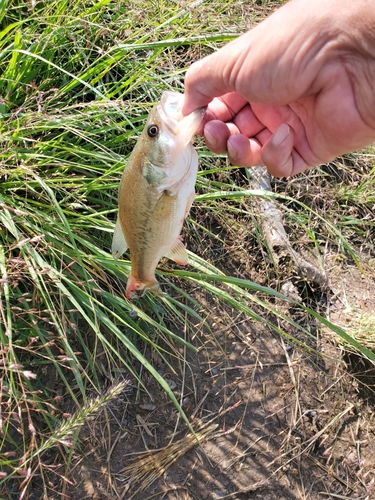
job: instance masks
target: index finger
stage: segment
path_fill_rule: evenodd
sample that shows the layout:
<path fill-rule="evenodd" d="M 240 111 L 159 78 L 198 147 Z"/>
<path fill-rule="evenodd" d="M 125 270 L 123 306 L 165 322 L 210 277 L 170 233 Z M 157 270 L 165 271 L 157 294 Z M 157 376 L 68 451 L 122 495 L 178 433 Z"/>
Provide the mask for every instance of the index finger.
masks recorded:
<path fill-rule="evenodd" d="M 234 89 L 226 84 L 221 72 L 221 58 L 217 56 L 217 52 L 192 64 L 185 76 L 185 86 L 184 103 L 182 109 L 182 113 L 186 115 L 192 112 L 196 109 L 207 105 L 216 97 L 226 94 Z M 219 77 L 213 79 L 213 73 Z"/>
<path fill-rule="evenodd" d="M 232 120 L 238 113 L 238 112 L 248 104 L 248 101 L 236 92 L 232 92 L 213 99 L 208 106 L 208 111 L 217 119 L 226 122 Z"/>
<path fill-rule="evenodd" d="M 236 92 L 232 92 L 221 97 L 215 98 L 209 103 L 197 133 L 198 135 L 202 135 L 206 123 L 213 120 L 219 120 L 223 122 L 227 122 L 232 121 L 243 108 L 248 105 L 248 101 Z"/>

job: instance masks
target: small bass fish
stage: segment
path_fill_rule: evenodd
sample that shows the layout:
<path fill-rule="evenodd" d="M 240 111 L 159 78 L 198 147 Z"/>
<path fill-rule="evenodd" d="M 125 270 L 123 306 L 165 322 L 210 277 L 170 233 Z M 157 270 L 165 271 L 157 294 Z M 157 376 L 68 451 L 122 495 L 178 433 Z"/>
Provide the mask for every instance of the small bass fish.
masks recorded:
<path fill-rule="evenodd" d="M 132 266 L 126 289 L 126 298 L 133 298 L 139 296 L 142 290 L 151 290 L 156 293 L 160 293 L 160 288 L 155 276 L 155 269 L 160 259 L 165 256 L 182 266 L 188 264 L 188 256 L 180 235 L 183 223 L 188 214 L 195 196 L 195 185 L 198 168 L 198 156 L 192 145 L 192 139 L 202 120 L 205 108 L 201 108 L 184 117 L 181 112 L 183 95 L 176 92 L 167 91 L 163 93 L 160 103 L 151 110 L 145 127 L 132 152 L 122 176 L 119 189 L 119 210 L 112 243 L 112 254 L 116 260 L 129 248 Z"/>

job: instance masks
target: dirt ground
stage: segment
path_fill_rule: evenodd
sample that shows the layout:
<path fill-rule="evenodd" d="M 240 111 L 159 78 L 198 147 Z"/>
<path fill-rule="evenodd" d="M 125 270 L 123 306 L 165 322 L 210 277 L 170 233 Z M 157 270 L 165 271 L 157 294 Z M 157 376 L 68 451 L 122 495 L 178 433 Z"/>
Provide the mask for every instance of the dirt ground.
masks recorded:
<path fill-rule="evenodd" d="M 121 398 L 85 426 L 80 435 L 82 450 L 76 452 L 72 486 L 67 498 L 82 499 L 150 499 L 171 500 L 256 499 L 260 500 L 341 499 L 375 499 L 375 369 L 355 355 L 349 355 L 332 332 L 319 328 L 297 308 L 279 304 L 287 315 L 310 329 L 310 336 L 288 326 L 288 332 L 310 347 L 310 351 L 270 330 L 266 325 L 249 320 L 215 302 L 204 292 L 195 289 L 196 300 L 210 305 L 211 314 L 206 325 L 197 326 L 197 336 L 187 339 L 198 348 L 198 353 L 181 352 L 188 364 L 171 355 L 169 367 L 153 352 L 144 353 L 173 390 L 189 418 L 200 441 L 199 446 L 163 391 L 146 372 L 142 376 L 147 392 L 128 387 Z M 300 280 L 295 289 L 314 308 L 337 325 L 347 328 L 355 311 L 375 311 L 375 282 L 353 264 L 341 260 L 333 249 L 324 256 L 324 267 L 330 284 L 325 290 L 311 290 Z M 247 258 L 243 248 L 231 255 L 231 268 L 259 283 L 272 284 L 272 275 L 266 273 L 259 253 Z M 227 256 L 216 249 L 216 265 L 225 265 Z M 374 262 L 369 256 L 366 260 L 370 269 Z M 188 246 L 194 250 L 194 240 Z"/>

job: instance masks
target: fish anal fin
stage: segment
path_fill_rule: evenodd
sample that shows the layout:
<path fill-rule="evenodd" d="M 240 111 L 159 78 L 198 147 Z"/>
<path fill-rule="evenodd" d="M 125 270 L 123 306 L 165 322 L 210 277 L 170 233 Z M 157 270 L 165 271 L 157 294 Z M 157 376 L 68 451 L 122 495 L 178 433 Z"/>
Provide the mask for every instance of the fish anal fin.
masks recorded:
<path fill-rule="evenodd" d="M 121 226 L 119 218 L 118 218 L 116 222 L 113 238 L 112 243 L 111 251 L 113 256 L 116 260 L 127 250 L 128 246 L 125 239 Z"/>
<path fill-rule="evenodd" d="M 167 254 L 164 256 L 170 259 L 176 263 L 180 265 L 187 265 L 188 263 L 188 255 L 185 247 L 180 238 L 181 237 L 178 237 L 174 244 Z"/>

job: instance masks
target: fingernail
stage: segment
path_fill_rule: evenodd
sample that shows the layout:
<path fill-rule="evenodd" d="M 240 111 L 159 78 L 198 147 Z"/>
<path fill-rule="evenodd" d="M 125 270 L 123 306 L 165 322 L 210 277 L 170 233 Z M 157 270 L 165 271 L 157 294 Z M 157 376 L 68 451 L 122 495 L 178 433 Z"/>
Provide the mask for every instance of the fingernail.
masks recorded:
<path fill-rule="evenodd" d="M 228 155 L 232 160 L 236 160 L 238 155 L 238 151 L 235 149 L 233 147 L 229 141 L 228 141 L 227 145 Z"/>
<path fill-rule="evenodd" d="M 272 141 L 275 146 L 279 146 L 286 139 L 290 132 L 290 128 L 288 124 L 284 123 L 278 128 L 272 138 Z"/>
<path fill-rule="evenodd" d="M 218 143 L 217 138 L 212 135 L 206 127 L 204 130 L 204 136 L 206 140 L 211 146 L 215 147 L 217 144 Z"/>

